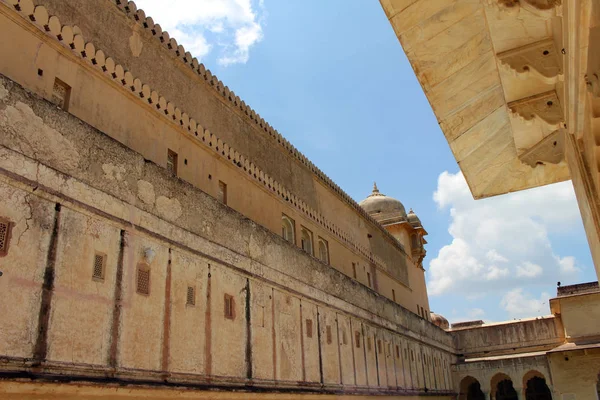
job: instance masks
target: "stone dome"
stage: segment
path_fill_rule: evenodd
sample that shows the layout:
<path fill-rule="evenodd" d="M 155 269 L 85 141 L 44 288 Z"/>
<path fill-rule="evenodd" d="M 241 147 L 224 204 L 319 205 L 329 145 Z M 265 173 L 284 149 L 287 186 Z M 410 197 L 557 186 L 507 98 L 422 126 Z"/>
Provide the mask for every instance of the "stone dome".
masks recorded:
<path fill-rule="evenodd" d="M 367 212 L 372 215 L 379 214 L 398 214 L 406 219 L 407 215 L 403 204 L 398 200 L 380 193 L 375 182 L 373 189 L 372 194 L 358 204 Z"/>
<path fill-rule="evenodd" d="M 414 226 L 421 226 L 421 221 L 411 208 L 408 213 L 407 216 L 408 221 Z"/>
<path fill-rule="evenodd" d="M 446 330 L 449 329 L 449 323 L 447 319 L 441 315 L 431 312 L 430 314 L 431 322 L 435 325 L 442 329 Z"/>

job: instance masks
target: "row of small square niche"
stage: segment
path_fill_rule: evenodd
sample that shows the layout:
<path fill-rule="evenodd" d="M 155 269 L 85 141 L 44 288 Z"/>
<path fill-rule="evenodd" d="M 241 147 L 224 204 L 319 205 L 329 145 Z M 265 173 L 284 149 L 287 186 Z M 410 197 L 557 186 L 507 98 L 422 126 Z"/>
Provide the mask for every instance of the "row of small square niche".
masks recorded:
<path fill-rule="evenodd" d="M 140 263 L 137 268 L 136 273 L 136 293 L 146 296 L 149 296 L 151 291 L 151 274 L 150 267 L 144 263 Z M 104 281 L 106 265 L 106 255 L 101 253 L 96 253 L 94 258 L 92 278 L 96 281 Z M 228 294 L 224 294 L 224 316 L 229 319 L 235 319 L 235 302 L 234 297 Z M 186 306 L 196 306 L 196 288 L 193 286 L 187 286 L 186 299 Z"/>

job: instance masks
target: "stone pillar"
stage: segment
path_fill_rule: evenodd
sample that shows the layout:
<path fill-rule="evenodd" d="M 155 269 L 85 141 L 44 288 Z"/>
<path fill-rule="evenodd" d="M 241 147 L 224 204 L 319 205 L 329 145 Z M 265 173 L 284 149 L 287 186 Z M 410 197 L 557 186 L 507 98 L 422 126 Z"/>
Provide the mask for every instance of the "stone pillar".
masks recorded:
<path fill-rule="evenodd" d="M 525 389 L 521 387 L 514 387 L 515 390 L 517 394 L 518 400 L 525 400 L 526 398 L 525 393 Z"/>
<path fill-rule="evenodd" d="M 585 151 L 595 151 L 594 147 L 588 148 L 578 143 L 573 135 L 567 133 L 565 139 L 565 157 L 569 168 L 572 181 L 577 199 L 592 257 L 596 268 L 597 276 L 600 276 L 600 199 L 598 195 L 598 189 L 593 178 L 594 171 L 586 162 Z"/>

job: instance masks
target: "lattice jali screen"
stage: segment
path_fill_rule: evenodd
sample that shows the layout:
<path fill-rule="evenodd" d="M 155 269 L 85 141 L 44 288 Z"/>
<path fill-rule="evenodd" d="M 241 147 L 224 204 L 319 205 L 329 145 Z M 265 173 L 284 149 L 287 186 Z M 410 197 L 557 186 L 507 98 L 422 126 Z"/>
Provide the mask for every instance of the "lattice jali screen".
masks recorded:
<path fill-rule="evenodd" d="M 9 222 L 0 220 L 0 254 L 5 253 L 7 252 L 8 246 Z"/>
<path fill-rule="evenodd" d="M 105 255 L 97 253 L 96 253 L 94 257 L 93 272 L 93 276 L 92 274 L 93 279 L 99 280 L 103 280 L 104 279 L 105 261 Z"/>
<path fill-rule="evenodd" d="M 191 286 L 188 286 L 187 288 L 187 292 L 186 305 L 193 306 L 195 305 L 195 287 Z"/>
<path fill-rule="evenodd" d="M 150 287 L 150 270 L 146 268 L 140 267 L 142 268 L 138 268 L 137 277 L 137 293 L 145 295 L 149 295 Z"/>

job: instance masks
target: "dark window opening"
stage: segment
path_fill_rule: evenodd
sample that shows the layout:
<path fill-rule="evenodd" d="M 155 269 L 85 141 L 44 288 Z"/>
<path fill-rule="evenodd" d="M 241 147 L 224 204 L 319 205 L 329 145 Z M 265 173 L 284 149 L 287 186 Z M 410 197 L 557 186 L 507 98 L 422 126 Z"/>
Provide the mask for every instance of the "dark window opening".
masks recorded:
<path fill-rule="evenodd" d="M 225 318 L 234 320 L 235 316 L 235 307 L 234 300 L 233 296 L 226 294 L 224 296 L 224 314 Z"/>
<path fill-rule="evenodd" d="M 306 335 L 308 338 L 312 338 L 313 336 L 313 323 L 312 319 L 306 319 Z"/>

